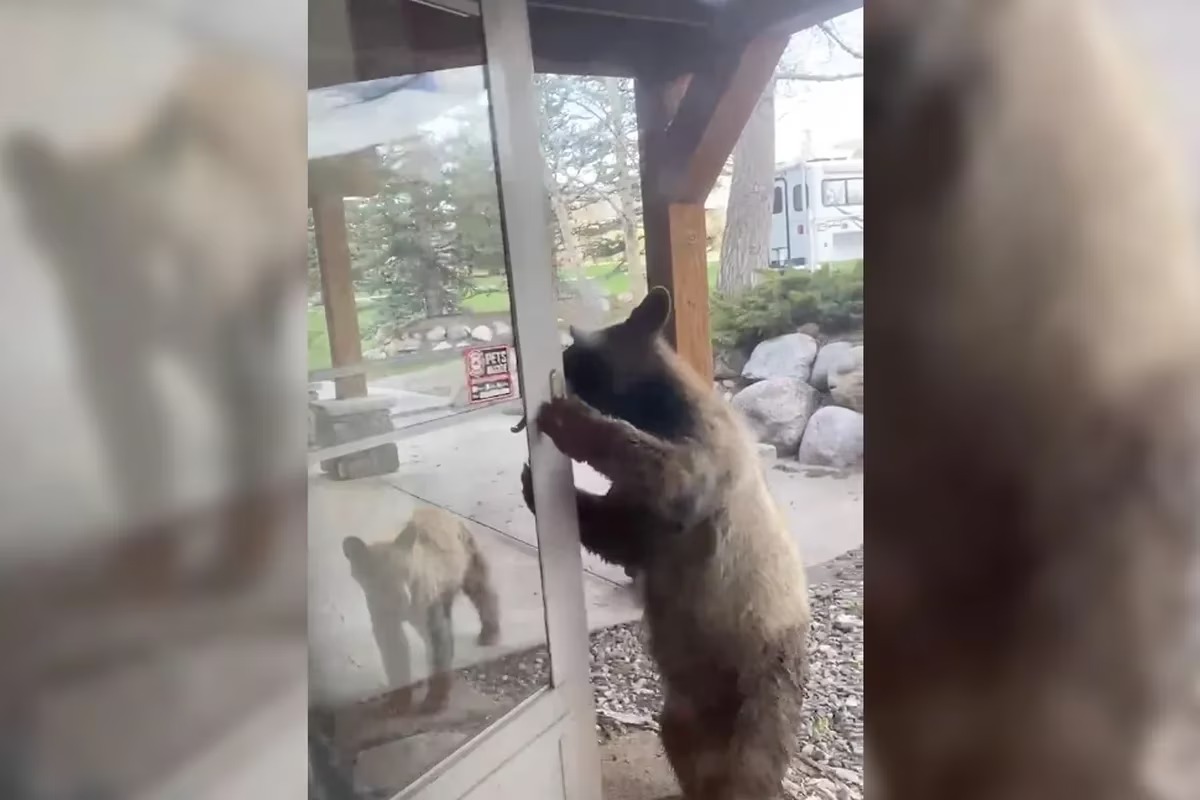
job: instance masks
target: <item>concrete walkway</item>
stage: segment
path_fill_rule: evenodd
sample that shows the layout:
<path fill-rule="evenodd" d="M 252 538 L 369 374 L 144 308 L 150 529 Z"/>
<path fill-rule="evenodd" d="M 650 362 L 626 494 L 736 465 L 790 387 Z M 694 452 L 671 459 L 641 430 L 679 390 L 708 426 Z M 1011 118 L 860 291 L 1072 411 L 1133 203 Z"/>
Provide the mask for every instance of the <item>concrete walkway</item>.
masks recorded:
<path fill-rule="evenodd" d="M 521 499 L 519 474 L 527 454 L 525 434 L 511 434 L 512 417 L 489 415 L 399 442 L 401 468 L 391 475 L 351 482 L 334 482 L 314 471 L 309 484 L 309 611 L 310 683 L 313 700 L 345 702 L 381 692 L 387 687 L 365 605 L 340 548 L 343 537 L 354 534 L 369 542 L 393 539 L 417 502 L 441 506 L 466 519 L 490 560 L 501 604 L 502 642 L 484 653 L 473 643 L 480 625 L 472 607 L 461 597 L 455 608 L 456 665 L 463 666 L 545 642 L 545 631 L 534 519 Z M 810 568 L 862 544 L 862 474 L 813 476 L 772 467 L 768 472 L 769 481 Z M 641 614 L 622 571 L 584 553 L 585 589 L 589 627 L 593 630 L 637 618 Z M 607 482 L 592 470 L 577 464 L 576 483 L 584 488 L 601 493 Z M 414 677 L 423 677 L 424 650 L 413 636 Z"/>

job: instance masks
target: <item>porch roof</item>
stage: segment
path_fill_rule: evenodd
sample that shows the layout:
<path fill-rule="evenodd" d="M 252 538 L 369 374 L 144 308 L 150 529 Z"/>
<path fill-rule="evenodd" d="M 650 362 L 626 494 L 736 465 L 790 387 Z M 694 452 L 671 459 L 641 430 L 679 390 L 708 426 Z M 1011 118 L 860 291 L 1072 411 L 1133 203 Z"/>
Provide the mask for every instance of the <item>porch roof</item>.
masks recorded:
<path fill-rule="evenodd" d="M 862 0 L 528 0 L 534 67 L 539 72 L 579 75 L 633 77 L 664 81 L 705 70 L 716 60 L 737 56 L 753 38 L 773 34 L 789 34 L 862 6 Z M 343 83 L 349 73 L 361 81 L 484 64 L 484 54 L 477 0 L 315 0 L 310 9 L 310 89 Z M 346 53 L 345 31 L 314 23 L 326 2 L 345 3 L 353 55 Z"/>

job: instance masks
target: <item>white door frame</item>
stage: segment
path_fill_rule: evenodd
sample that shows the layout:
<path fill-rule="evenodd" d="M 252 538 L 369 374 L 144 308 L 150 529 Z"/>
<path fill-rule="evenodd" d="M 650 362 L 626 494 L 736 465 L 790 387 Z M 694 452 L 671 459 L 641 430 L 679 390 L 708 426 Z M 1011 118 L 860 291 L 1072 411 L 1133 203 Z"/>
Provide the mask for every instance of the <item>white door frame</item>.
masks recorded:
<path fill-rule="evenodd" d="M 538 501 L 536 526 L 551 673 L 549 683 L 396 795 L 393 800 L 455 800 L 487 786 L 488 778 L 533 743 L 549 733 L 558 739 L 563 775 L 563 796 L 568 800 L 601 800 L 600 766 L 589 665 L 588 632 L 583 586 L 583 571 L 571 462 L 530 425 L 526 427 L 534 488 Z M 552 257 L 547 225 L 532 53 L 526 0 L 481 0 L 481 14 L 486 57 L 485 70 L 509 284 L 522 399 L 530 417 L 552 394 L 552 375 L 562 372 L 562 360 L 552 279 Z M 498 409 L 486 408 L 441 418 L 364 440 L 308 453 L 310 465 L 330 457 L 446 427 Z"/>
<path fill-rule="evenodd" d="M 527 0 L 485 0 L 481 3 L 494 144 L 499 178 L 503 225 L 514 310 L 514 330 L 518 346 L 522 393 L 527 411 L 534 412 L 552 396 L 552 374 L 561 375 L 562 359 L 554 291 L 551 245 L 546 232 L 548 208 L 543 181 L 543 155 L 540 149 L 539 107 L 536 96 Z M 536 519 L 551 663 L 551 694 L 560 694 L 567 716 L 563 753 L 566 795 L 569 800 L 600 800 L 600 769 L 589 664 L 588 631 L 583 588 L 583 569 L 571 462 L 530 425 L 526 426 L 534 489 L 539 504 Z"/>

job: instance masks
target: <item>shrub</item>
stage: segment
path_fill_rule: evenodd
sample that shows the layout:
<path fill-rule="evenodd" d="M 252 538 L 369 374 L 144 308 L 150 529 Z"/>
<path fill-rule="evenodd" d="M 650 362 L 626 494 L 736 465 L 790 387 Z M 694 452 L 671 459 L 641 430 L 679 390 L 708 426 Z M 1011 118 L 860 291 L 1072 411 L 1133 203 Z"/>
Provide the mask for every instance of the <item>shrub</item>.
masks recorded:
<path fill-rule="evenodd" d="M 714 296 L 712 314 L 713 342 L 722 349 L 747 349 L 765 339 L 793 332 L 800 326 L 811 323 L 817 326 L 823 335 L 844 334 L 861 329 L 863 317 L 863 264 L 862 260 L 838 265 L 826 265 L 814 270 L 788 270 L 768 273 L 755 287 L 733 296 Z"/>

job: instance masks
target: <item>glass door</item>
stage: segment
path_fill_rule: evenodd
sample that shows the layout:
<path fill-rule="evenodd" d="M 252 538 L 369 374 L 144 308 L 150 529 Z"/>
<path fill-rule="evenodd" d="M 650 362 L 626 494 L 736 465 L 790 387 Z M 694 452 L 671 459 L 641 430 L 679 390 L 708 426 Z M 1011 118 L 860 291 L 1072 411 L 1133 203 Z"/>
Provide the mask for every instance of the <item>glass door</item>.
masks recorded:
<path fill-rule="evenodd" d="M 442 798 L 515 796 L 598 800 L 599 779 L 588 665 L 582 564 L 574 512 L 570 463 L 549 444 L 514 428 L 520 416 L 548 399 L 560 359 L 525 0 L 488 0 L 483 9 L 466 2 L 346 4 L 346 0 L 315 0 L 310 5 L 309 175 L 310 198 L 310 375 L 309 518 L 310 795 L 325 796 Z M 520 474 L 529 461 L 541 512 L 536 519 L 523 507 Z"/>

